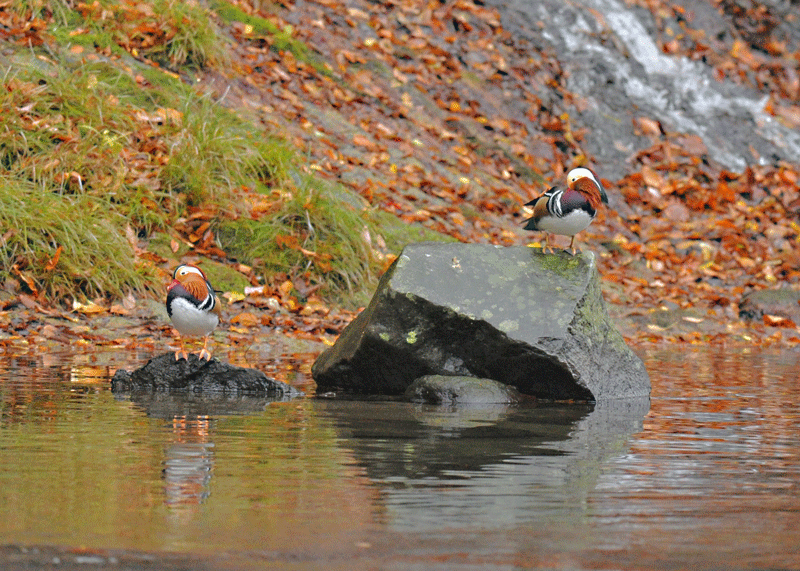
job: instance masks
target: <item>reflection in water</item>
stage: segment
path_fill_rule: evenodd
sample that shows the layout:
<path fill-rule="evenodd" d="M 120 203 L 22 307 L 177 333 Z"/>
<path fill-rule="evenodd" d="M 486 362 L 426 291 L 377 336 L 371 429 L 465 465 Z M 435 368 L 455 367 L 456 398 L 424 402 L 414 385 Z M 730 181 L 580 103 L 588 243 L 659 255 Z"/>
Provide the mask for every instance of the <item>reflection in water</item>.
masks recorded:
<path fill-rule="evenodd" d="M 713 348 L 697 351 L 649 351 L 644 357 L 653 382 L 652 400 L 612 401 L 592 405 L 448 408 L 405 403 L 300 399 L 280 404 L 256 399 L 214 399 L 159 394 L 117 398 L 107 388 L 111 372 L 84 362 L 71 366 L 68 358 L 47 368 L 37 359 L 0 359 L 0 544 L 81 546 L 224 556 L 208 568 L 263 568 L 274 562 L 296 562 L 298 568 L 576 568 L 800 568 L 798 517 L 800 510 L 800 387 L 796 381 L 800 352 L 741 354 Z"/>
<path fill-rule="evenodd" d="M 141 392 L 128 395 L 115 395 L 116 399 L 122 401 L 130 400 L 150 417 L 166 419 L 171 424 L 171 441 L 166 445 L 163 474 L 165 483 L 165 502 L 174 516 L 185 521 L 197 512 L 197 507 L 210 495 L 210 484 L 214 466 L 213 417 L 262 412 L 271 400 L 264 397 L 250 397 L 231 394 L 217 394 L 207 395 L 188 393 Z"/>
<path fill-rule="evenodd" d="M 350 449 L 371 480 L 381 488 L 382 521 L 394 529 L 421 532 L 451 526 L 490 529 L 522 524 L 543 518 L 569 520 L 582 512 L 604 462 L 626 452 L 627 439 L 642 428 L 642 421 L 649 408 L 649 399 L 632 399 L 597 403 L 593 405 L 552 405 L 517 407 L 466 406 L 449 409 L 437 406 L 373 402 L 323 402 L 318 406 L 334 419 L 342 445 Z"/>
<path fill-rule="evenodd" d="M 651 354 L 646 361 L 649 367 L 663 372 L 659 383 L 654 383 L 653 410 L 645 420 L 644 429 L 630 444 L 630 453 L 611 463 L 598 483 L 597 494 L 604 499 L 593 504 L 600 524 L 652 530 L 657 550 L 684 540 L 693 543 L 693 551 L 705 549 L 736 555 L 738 565 L 780 566 L 791 553 L 792 568 L 800 565 L 798 514 L 800 510 L 800 388 L 796 382 L 800 355 L 796 352 L 731 355 L 722 351 L 681 354 L 662 350 Z"/>
<path fill-rule="evenodd" d="M 186 516 L 193 512 L 192 508 L 203 502 L 209 494 L 209 483 L 211 479 L 213 464 L 213 451 L 214 443 L 210 441 L 210 418 L 175 417 L 172 422 L 174 441 L 166 448 L 164 464 L 165 496 L 167 505 L 177 511 L 182 507 L 188 512 Z"/>

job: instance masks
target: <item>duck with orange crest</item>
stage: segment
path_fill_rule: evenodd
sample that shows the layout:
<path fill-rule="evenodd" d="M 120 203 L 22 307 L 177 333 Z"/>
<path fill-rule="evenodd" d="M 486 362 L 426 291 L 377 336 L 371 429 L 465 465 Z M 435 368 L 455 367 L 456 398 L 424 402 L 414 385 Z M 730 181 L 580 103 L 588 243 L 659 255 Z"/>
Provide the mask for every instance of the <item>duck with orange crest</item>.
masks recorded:
<path fill-rule="evenodd" d="M 188 355 L 184 347 L 184 336 L 191 337 L 204 336 L 204 343 L 199 355 L 200 359 L 211 360 L 211 354 L 208 349 L 209 336 L 219 323 L 221 306 L 213 288 L 201 269 L 192 265 L 184 264 L 178 266 L 173 273 L 171 282 L 167 288 L 166 308 L 169 316 L 180 337 L 180 348 L 175 354 L 175 359 L 183 358 L 188 360 Z"/>
<path fill-rule="evenodd" d="M 578 252 L 574 247 L 575 235 L 588 227 L 595 217 L 601 203 L 608 204 L 608 198 L 603 187 L 595 173 L 588 168 L 580 167 L 570 171 L 567 176 L 567 189 L 554 187 L 524 206 L 532 208 L 532 217 L 526 220 L 525 230 L 545 231 L 545 244 L 542 251 L 554 251 L 549 242 L 551 234 L 571 236 L 569 249 L 574 256 Z"/>

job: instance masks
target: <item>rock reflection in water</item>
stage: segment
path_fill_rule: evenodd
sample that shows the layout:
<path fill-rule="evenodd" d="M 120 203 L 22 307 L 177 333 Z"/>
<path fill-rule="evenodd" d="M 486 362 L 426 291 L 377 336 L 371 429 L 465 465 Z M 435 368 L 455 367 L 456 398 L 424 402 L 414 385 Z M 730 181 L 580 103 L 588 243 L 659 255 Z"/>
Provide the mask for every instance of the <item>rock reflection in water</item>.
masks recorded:
<path fill-rule="evenodd" d="M 343 448 L 351 450 L 357 462 L 381 491 L 382 520 L 393 528 L 422 532 L 449 526 L 495 528 L 541 518 L 543 514 L 560 519 L 575 517 L 583 511 L 588 494 L 594 489 L 601 464 L 613 457 L 626 454 L 629 437 L 640 431 L 649 408 L 649 399 L 624 399 L 601 402 L 595 405 L 557 405 L 517 407 L 483 406 L 442 407 L 400 403 L 323 401 L 317 406 L 334 421 Z"/>
<path fill-rule="evenodd" d="M 264 397 L 255 397 L 233 394 L 199 394 L 175 392 L 143 392 L 129 394 L 115 395 L 116 400 L 129 401 L 149 416 L 154 418 L 169 419 L 181 417 L 190 418 L 216 417 L 232 415 L 255 414 L 262 412 L 270 403 L 277 400 Z"/>

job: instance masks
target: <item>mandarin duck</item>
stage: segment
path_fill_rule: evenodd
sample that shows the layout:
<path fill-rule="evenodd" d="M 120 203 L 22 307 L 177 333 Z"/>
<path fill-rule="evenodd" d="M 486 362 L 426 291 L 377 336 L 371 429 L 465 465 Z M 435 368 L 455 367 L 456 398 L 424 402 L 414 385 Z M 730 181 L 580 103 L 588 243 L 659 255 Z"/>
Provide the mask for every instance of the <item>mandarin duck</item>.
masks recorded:
<path fill-rule="evenodd" d="M 175 329 L 179 332 L 180 349 L 175 352 L 175 359 L 183 358 L 188 360 L 188 355 L 185 350 L 183 336 L 204 336 L 204 343 L 199 355 L 200 359 L 210 360 L 211 355 L 208 349 L 208 340 L 209 336 L 219 323 L 221 307 L 210 283 L 203 272 L 196 266 L 184 264 L 178 266 L 173 273 L 171 282 L 167 288 L 166 309 Z"/>
<path fill-rule="evenodd" d="M 572 236 L 569 248 L 573 256 L 578 252 L 574 247 L 575 235 L 588 227 L 595 217 L 601 202 L 608 204 L 608 199 L 604 189 L 598 178 L 589 168 L 574 168 L 568 173 L 566 190 L 555 187 L 524 205 L 533 209 L 533 216 L 526 220 L 525 230 L 545 231 L 545 244 L 543 251 L 553 250 L 549 243 L 550 234 Z"/>

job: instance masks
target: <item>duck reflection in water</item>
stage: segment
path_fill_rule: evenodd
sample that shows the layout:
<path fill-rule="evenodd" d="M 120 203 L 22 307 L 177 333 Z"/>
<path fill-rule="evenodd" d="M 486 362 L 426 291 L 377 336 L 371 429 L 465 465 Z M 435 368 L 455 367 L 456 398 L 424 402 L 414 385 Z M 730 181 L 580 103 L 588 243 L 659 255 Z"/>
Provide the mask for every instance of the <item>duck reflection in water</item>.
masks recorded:
<path fill-rule="evenodd" d="M 211 420 L 207 417 L 175 417 L 172 421 L 173 442 L 166 448 L 163 475 L 165 483 L 165 504 L 177 512 L 185 512 L 187 516 L 195 512 L 195 508 L 205 501 L 210 492 L 209 486 L 212 475 L 212 469 L 214 464 L 213 443 L 210 439 Z"/>

